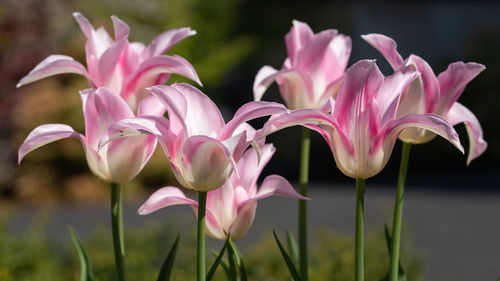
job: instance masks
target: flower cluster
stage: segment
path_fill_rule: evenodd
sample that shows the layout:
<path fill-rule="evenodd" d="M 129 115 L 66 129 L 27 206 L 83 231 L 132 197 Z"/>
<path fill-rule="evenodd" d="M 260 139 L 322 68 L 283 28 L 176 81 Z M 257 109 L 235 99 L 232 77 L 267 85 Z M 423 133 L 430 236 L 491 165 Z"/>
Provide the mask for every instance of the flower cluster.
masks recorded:
<path fill-rule="evenodd" d="M 484 152 L 487 146 L 478 120 L 471 111 L 457 101 L 468 83 L 486 68 L 482 64 L 457 62 L 450 64 L 447 70 L 436 76 L 427 62 L 418 56 L 410 55 L 405 61 L 397 51 L 395 41 L 381 34 L 363 35 L 363 39 L 380 51 L 394 69 L 394 74 L 384 77 L 374 60 L 361 60 L 347 67 L 351 51 L 351 39 L 332 28 L 315 34 L 305 22 L 293 21 L 293 27 L 285 37 L 287 56 L 280 71 L 266 65 L 257 72 L 253 89 L 254 99 L 240 107 L 229 122 L 225 122 L 216 104 L 196 87 L 183 83 L 164 85 L 172 74 L 180 74 L 202 86 L 194 67 L 183 57 L 163 55 L 171 46 L 196 32 L 188 28 L 169 30 L 157 36 L 150 45 L 128 41 L 129 26 L 113 15 L 114 41 L 102 26 L 96 30 L 82 14 L 76 12 L 74 16 L 86 38 L 86 67 L 68 56 L 51 54 L 18 83 L 18 87 L 55 74 L 74 73 L 87 77 L 91 88 L 80 91 L 86 133 L 81 134 L 64 124 L 42 124 L 31 132 L 19 149 L 19 162 L 30 152 L 48 143 L 65 138 L 75 138 L 81 140 L 90 170 L 97 176 L 114 186 L 131 180 L 143 169 L 159 142 L 164 151 L 174 175 L 182 187 L 199 192 L 201 202 L 188 198 L 180 188 L 169 186 L 158 189 L 139 209 L 140 214 L 145 215 L 167 206 L 182 204 L 191 205 L 199 219 L 199 227 L 203 230 L 205 214 L 207 219 L 206 232 L 218 240 L 235 240 L 244 236 L 253 222 L 258 200 L 275 194 L 301 200 L 310 199 L 295 191 L 291 184 L 280 175 L 267 176 L 258 188 L 257 180 L 277 148 L 265 142 L 268 135 L 291 126 L 300 125 L 319 133 L 330 147 L 337 167 L 347 176 L 356 179 L 361 209 L 356 226 L 362 225 L 362 197 L 365 179 L 375 176 L 386 166 L 398 138 L 408 144 L 426 143 L 439 134 L 463 153 L 459 138 L 452 126 L 465 122 L 470 141 L 467 164 Z M 262 96 L 273 82 L 277 82 L 285 104 L 261 101 Z M 356 280 L 362 280 L 362 258 L 356 249 Z M 253 128 L 247 121 L 263 117 L 270 117 L 261 128 Z M 123 265 L 117 255 L 117 266 L 123 280 Z M 199 280 L 203 280 L 204 270 L 199 261 Z M 356 246 L 362 245 L 362 236 L 356 235 Z M 199 245 L 204 245 L 204 239 L 199 238 Z M 199 256 L 205 256 L 199 247 Z"/>

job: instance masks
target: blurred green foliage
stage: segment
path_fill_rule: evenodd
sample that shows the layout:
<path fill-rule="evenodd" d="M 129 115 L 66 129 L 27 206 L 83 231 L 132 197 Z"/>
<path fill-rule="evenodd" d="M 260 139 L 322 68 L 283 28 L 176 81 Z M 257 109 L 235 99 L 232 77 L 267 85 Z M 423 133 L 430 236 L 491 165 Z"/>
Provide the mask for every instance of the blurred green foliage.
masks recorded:
<path fill-rule="evenodd" d="M 40 219 L 24 233 L 12 233 L 7 230 L 9 223 L 6 215 L 0 217 L 0 280 L 5 281 L 59 281 L 78 280 L 79 272 L 77 254 L 69 239 L 63 239 L 46 236 L 44 219 Z M 177 234 L 174 226 L 161 227 L 156 224 L 143 227 L 127 228 L 126 235 L 126 272 L 128 280 L 155 280 L 161 263 L 172 244 Z M 315 239 L 310 250 L 311 280 L 351 280 L 353 275 L 353 239 L 347 235 L 335 234 L 330 230 L 318 230 L 311 236 Z M 242 252 L 250 280 L 268 281 L 289 280 L 290 276 L 273 238 L 270 233 L 264 239 L 251 245 L 244 245 Z M 97 228 L 90 236 L 83 239 L 97 280 L 112 280 L 116 279 L 111 236 L 107 229 Z M 386 273 L 388 266 L 388 256 L 382 231 L 372 231 L 367 235 L 366 246 L 366 281 L 375 281 Z M 173 280 L 182 281 L 195 279 L 195 236 L 182 236 L 173 270 Z M 422 256 L 416 253 L 409 243 L 404 243 L 402 260 L 410 280 L 421 280 Z M 212 280 L 225 280 L 225 275 L 220 267 Z M 210 264 L 215 258 L 210 255 L 206 263 Z"/>

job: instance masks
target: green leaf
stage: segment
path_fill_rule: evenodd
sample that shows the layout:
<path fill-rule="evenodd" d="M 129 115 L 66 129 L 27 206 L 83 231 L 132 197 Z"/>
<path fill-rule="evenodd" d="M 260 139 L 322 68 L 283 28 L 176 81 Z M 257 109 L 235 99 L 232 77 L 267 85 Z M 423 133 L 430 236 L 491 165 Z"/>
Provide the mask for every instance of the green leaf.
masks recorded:
<path fill-rule="evenodd" d="M 207 274 L 206 279 L 206 281 L 210 281 L 213 276 L 215 273 L 217 268 L 221 261 L 226 249 L 228 244 L 229 236 L 228 237 L 226 241 L 223 246 L 218 255 L 216 255 L 216 258 Z"/>
<path fill-rule="evenodd" d="M 230 248 L 230 249 L 233 253 L 236 260 L 237 265 L 239 270 L 240 276 L 240 280 L 243 281 L 247 281 L 247 276 L 245 267 L 243 261 L 242 256 L 240 252 L 236 246 L 233 240 L 229 238 L 227 241 L 228 241 Z"/>
<path fill-rule="evenodd" d="M 286 251 L 279 240 L 279 239 L 275 231 L 276 230 L 273 230 L 273 234 L 277 244 L 285 261 L 287 265 L 291 275 L 294 281 L 301 281 L 301 280 L 295 267 L 292 261 L 286 252 Z"/>
<path fill-rule="evenodd" d="M 290 230 L 287 230 L 286 235 L 287 233 L 287 241 L 290 252 L 292 262 L 293 260 L 294 265 L 297 265 L 299 260 L 299 251 L 297 243 L 295 238 Z"/>
<path fill-rule="evenodd" d="M 386 244 L 389 254 L 389 258 L 391 258 L 392 240 L 391 234 L 389 233 L 389 229 L 387 225 L 388 224 L 384 224 L 384 229 Z M 407 279 L 404 271 L 402 267 L 400 262 L 399 261 L 398 268 L 398 281 L 407 281 Z M 382 278 L 378 280 L 380 281 L 389 281 L 389 270 L 386 275 Z"/>
<path fill-rule="evenodd" d="M 80 277 L 80 281 L 95 281 L 92 271 L 91 265 L 86 252 L 83 245 L 71 226 L 68 227 L 68 228 L 71 238 L 76 249 L 78 254 L 80 265 L 80 271 L 81 269 Z"/>
<path fill-rule="evenodd" d="M 157 281 L 166 281 L 170 280 L 171 273 L 172 271 L 179 242 L 180 238 L 180 235 L 178 235 L 167 255 L 160 269 Z"/>

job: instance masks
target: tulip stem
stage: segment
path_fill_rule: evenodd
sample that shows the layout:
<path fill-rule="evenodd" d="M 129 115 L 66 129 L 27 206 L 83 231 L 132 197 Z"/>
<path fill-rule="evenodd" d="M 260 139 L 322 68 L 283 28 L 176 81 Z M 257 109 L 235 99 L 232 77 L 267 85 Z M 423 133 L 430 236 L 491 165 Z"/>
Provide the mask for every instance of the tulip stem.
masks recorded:
<path fill-rule="evenodd" d="M 307 242 L 307 200 L 299 200 L 298 212 L 299 214 L 298 222 L 299 234 L 299 267 L 300 277 L 302 281 L 308 281 L 308 265 Z M 309 172 L 310 144 L 310 133 L 309 129 L 302 127 L 302 140 L 301 153 L 299 177 L 299 192 L 303 197 L 307 196 L 307 191 Z"/>
<path fill-rule="evenodd" d="M 125 250 L 124 243 L 123 220 L 123 210 L 122 189 L 119 184 L 111 183 L 111 203 L 112 225 L 112 232 L 114 249 L 115 261 L 117 270 L 118 280 L 123 281 L 125 280 L 124 266 Z"/>
<path fill-rule="evenodd" d="M 356 181 L 356 219 L 355 242 L 355 281 L 364 281 L 364 197 L 365 179 L 357 178 Z"/>
<path fill-rule="evenodd" d="M 402 219 L 403 205 L 404 191 L 406 179 L 408 165 L 410 152 L 412 144 L 403 142 L 403 147 L 400 166 L 397 187 L 397 191 L 395 200 L 393 220 L 392 231 L 392 241 L 390 257 L 390 270 L 389 281 L 397 281 L 398 279 L 399 260 L 400 250 L 400 245 L 401 231 Z"/>
<path fill-rule="evenodd" d="M 205 273 L 205 222 L 206 204 L 207 192 L 202 191 L 198 191 L 198 217 L 197 240 L 197 281 L 205 281 L 206 276 Z"/>

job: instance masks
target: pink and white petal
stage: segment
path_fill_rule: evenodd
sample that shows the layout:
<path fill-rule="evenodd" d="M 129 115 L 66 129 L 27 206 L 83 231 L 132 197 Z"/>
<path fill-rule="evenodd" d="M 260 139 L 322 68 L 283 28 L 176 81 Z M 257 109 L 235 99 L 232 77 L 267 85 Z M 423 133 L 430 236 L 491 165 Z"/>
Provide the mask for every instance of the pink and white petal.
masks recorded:
<path fill-rule="evenodd" d="M 130 28 L 124 21 L 113 15 L 111 18 L 113 23 L 114 31 L 115 41 L 119 41 L 123 39 L 127 40 L 129 35 L 130 29 Z"/>
<path fill-rule="evenodd" d="M 182 149 L 183 153 L 182 161 L 183 175 L 185 181 L 190 185 L 184 187 L 200 191 L 208 191 L 216 189 L 226 183 L 233 170 L 236 169 L 236 164 L 229 150 L 219 141 L 209 137 L 199 135 L 190 137 L 186 140 Z"/>
<path fill-rule="evenodd" d="M 310 76 L 304 71 L 297 69 L 292 69 L 294 70 L 287 71 L 281 75 L 277 75 L 276 79 L 280 89 L 280 92 L 286 104 L 289 109 L 313 108 L 316 106 L 315 101 L 313 82 Z"/>
<path fill-rule="evenodd" d="M 376 65 L 374 60 L 361 60 L 354 64 L 346 71 L 343 82 L 339 90 L 338 96 L 335 101 L 335 106 L 333 115 L 337 117 L 337 122 L 344 132 L 349 132 L 353 131 L 355 127 L 362 124 L 362 114 L 372 101 L 377 97 L 379 88 L 383 82 L 384 77 Z"/>
<path fill-rule="evenodd" d="M 127 43 L 127 39 L 125 38 L 118 41 L 105 49 L 99 57 L 98 61 L 97 70 L 97 79 L 100 84 L 108 87 L 112 87 L 111 79 L 114 78 L 120 80 L 124 79 L 121 77 L 112 77 L 116 72 L 116 67 L 121 56 L 123 50 Z M 114 83 L 117 84 L 121 84 L 120 81 Z"/>
<path fill-rule="evenodd" d="M 483 138 L 483 132 L 480 124 L 477 118 L 471 111 L 461 104 L 456 102 L 451 108 L 448 113 L 444 118 L 453 126 L 459 123 L 464 123 L 466 127 L 468 135 L 469 141 L 469 151 L 467 159 L 467 166 L 473 160 L 482 154 L 486 150 L 487 146 L 487 142 Z"/>
<path fill-rule="evenodd" d="M 332 51 L 330 48 L 330 44 L 337 34 L 337 30 L 330 29 L 319 32 L 319 33 L 312 36 L 312 38 L 297 52 L 295 60 L 292 60 L 292 64 L 293 68 L 299 69 L 303 71 L 310 72 L 308 71 L 316 72 L 316 69 L 320 70 L 322 68 L 321 65 L 322 60 L 332 59 L 335 57 L 334 53 L 330 53 L 327 57 L 329 58 L 324 58 L 325 54 Z"/>
<path fill-rule="evenodd" d="M 26 154 L 42 146 L 55 141 L 67 138 L 75 138 L 79 139 L 83 143 L 85 143 L 85 137 L 80 134 L 75 132 L 73 128 L 67 125 L 61 124 L 45 124 L 37 127 L 32 131 L 29 134 L 23 143 L 20 147 L 18 153 L 18 163 L 19 165 Z"/>
<path fill-rule="evenodd" d="M 411 55 L 406 61 L 407 70 L 402 68 L 403 71 L 416 71 L 420 73 L 420 77 L 409 87 L 401 102 L 401 106 L 406 114 L 411 113 L 433 113 L 437 108 L 439 104 L 440 94 L 439 84 L 435 74 L 429 64 L 421 58 L 415 55 Z M 407 108 L 418 107 L 422 107 L 415 110 L 404 110 L 405 106 Z M 409 66 L 412 70 L 408 69 Z"/>
<path fill-rule="evenodd" d="M 256 184 L 259 177 L 262 171 L 274 154 L 276 150 L 272 144 L 266 144 L 259 148 L 259 154 L 255 148 L 248 149 L 243 156 L 237 163 L 238 170 L 241 171 L 241 175 L 239 179 L 235 179 L 233 182 L 233 186 L 239 186 L 245 189 L 250 197 L 255 196 L 257 192 L 256 188 L 257 188 Z"/>
<path fill-rule="evenodd" d="M 196 201 L 186 197 L 184 193 L 177 187 L 168 186 L 159 189 L 150 196 L 140 207 L 138 211 L 139 215 L 146 215 L 156 211 L 162 208 L 175 205 L 189 205 L 197 208 L 198 204 Z"/>
<path fill-rule="evenodd" d="M 108 127 L 115 122 L 127 118 L 135 116 L 125 101 L 118 95 L 107 88 L 101 87 L 96 90 L 94 89 L 81 91 L 80 94 L 85 102 L 84 108 L 85 130 L 85 137 L 86 135 L 88 145 L 94 149 L 97 150 L 99 140 L 103 135 L 107 133 Z"/>
<path fill-rule="evenodd" d="M 233 135 L 234 131 L 242 124 L 246 122 L 254 119 L 285 112 L 289 111 L 286 107 L 281 104 L 273 102 L 253 101 L 245 104 L 239 108 L 233 117 L 222 129 L 219 134 L 218 139 L 224 139 L 228 138 Z"/>
<path fill-rule="evenodd" d="M 246 203 L 243 207 L 239 208 L 237 216 L 233 223 L 231 225 L 229 231 L 232 239 L 235 240 L 242 238 L 248 231 L 253 222 L 255 215 L 256 211 L 257 203 L 256 201 Z"/>
<path fill-rule="evenodd" d="M 265 123 L 262 129 L 258 130 L 256 134 L 256 138 L 260 138 L 265 137 L 270 134 L 280 130 L 286 128 L 298 125 L 307 125 L 312 124 L 314 125 L 323 124 L 327 126 L 335 128 L 336 130 L 340 129 L 333 117 L 326 113 L 318 110 L 306 109 L 302 109 L 280 114 L 274 115 Z M 323 129 L 317 126 L 315 127 L 320 134 Z"/>
<path fill-rule="evenodd" d="M 238 134 L 235 134 L 231 137 L 220 142 L 229 150 L 234 160 L 237 161 L 240 159 L 243 153 L 248 147 L 251 141 L 248 141 L 247 135 L 247 131 L 243 131 Z M 239 173 L 238 169 L 234 169 L 236 174 L 238 178 L 239 177 Z"/>
<path fill-rule="evenodd" d="M 215 218 L 207 208 L 206 213 L 206 221 L 205 230 L 208 235 L 216 239 L 225 241 L 226 239 L 226 235 L 225 231 L 221 225 L 219 225 Z M 194 211 L 197 213 L 197 210 Z"/>
<path fill-rule="evenodd" d="M 336 98 L 341 85 L 342 85 L 343 81 L 343 77 L 340 78 L 330 83 L 326 88 L 322 95 L 317 98 L 315 109 L 319 109 L 326 112 L 332 112 L 333 108 L 331 101 L 332 100 Z"/>
<path fill-rule="evenodd" d="M 284 178 L 280 176 L 276 175 L 271 175 L 266 177 L 262 183 L 257 194 L 253 197 L 241 202 L 238 206 L 238 210 L 240 210 L 247 204 L 251 202 L 266 198 L 275 195 L 304 200 L 309 200 L 309 198 L 303 196 L 296 192 L 292 185 Z"/>
<path fill-rule="evenodd" d="M 373 34 L 362 35 L 361 37 L 367 42 L 380 52 L 386 59 L 394 70 L 398 70 L 403 62 L 401 55 L 397 52 L 397 44 L 393 39 L 381 34 L 371 33 Z"/>
<path fill-rule="evenodd" d="M 62 55 L 50 55 L 40 63 L 24 77 L 18 82 L 17 87 L 21 87 L 22 86 L 39 80 L 53 75 L 68 73 L 72 73 L 79 74 L 87 78 L 91 84 L 95 84 L 92 80 L 92 78 L 88 76 L 87 72 L 84 66 L 80 63 L 76 61 L 72 58 L 68 56 Z"/>
<path fill-rule="evenodd" d="M 306 43 L 310 41 L 314 34 L 310 27 L 306 23 L 295 20 L 293 20 L 293 26 L 290 31 L 286 34 L 285 39 L 288 57 L 290 60 L 294 61 L 296 55 L 299 50 L 303 48 Z"/>
<path fill-rule="evenodd" d="M 254 100 L 256 101 L 260 101 L 263 95 L 270 85 L 276 80 L 277 76 L 274 74 L 278 73 L 278 71 L 272 67 L 266 65 L 261 68 L 258 72 L 255 78 L 253 86 Z"/>
<path fill-rule="evenodd" d="M 432 114 L 409 114 L 401 118 L 393 120 L 389 122 L 382 128 L 377 138 L 373 141 L 373 145 L 369 153 L 374 153 L 383 146 L 386 147 L 386 151 L 391 151 L 395 141 L 402 131 L 407 128 L 418 128 L 428 130 L 444 138 L 454 145 L 459 150 L 464 154 L 464 150 L 461 144 L 457 133 L 449 123 L 438 115 Z"/>
<path fill-rule="evenodd" d="M 143 59 L 147 59 L 155 57 L 163 54 L 174 45 L 185 38 L 196 34 L 196 31 L 192 30 L 188 27 L 185 28 L 173 29 L 165 31 L 157 36 L 146 49 L 143 53 L 142 56 Z"/>
<path fill-rule="evenodd" d="M 92 25 L 86 17 L 84 16 L 79 12 L 75 12 L 74 11 L 73 16 L 79 25 L 82 31 L 87 39 L 91 37 L 92 32 L 94 29 Z"/>
<path fill-rule="evenodd" d="M 108 143 L 107 154 L 107 163 L 109 168 L 110 180 L 115 183 L 121 184 L 132 180 L 140 172 L 151 156 L 155 149 L 157 144 L 156 137 L 151 135 L 144 135 L 142 136 L 131 136 L 118 139 Z"/>
<path fill-rule="evenodd" d="M 173 109 L 178 108 L 180 112 L 177 114 L 184 115 L 182 120 L 184 123 L 189 136 L 198 135 L 203 135 L 215 138 L 223 127 L 225 123 L 218 108 L 212 100 L 198 89 L 188 84 L 182 83 L 177 83 L 172 85 L 163 87 L 152 87 L 152 93 L 157 95 L 161 99 L 167 102 L 167 106 Z M 154 89 L 160 89 L 163 91 L 154 91 Z M 182 106 L 185 101 L 185 110 Z M 169 116 L 171 115 L 169 108 Z M 184 110 L 185 114 L 181 111 Z"/>
<path fill-rule="evenodd" d="M 137 111 L 137 116 L 145 116 L 147 115 L 152 116 L 156 116 L 160 117 L 164 115 L 166 111 L 166 107 L 159 99 L 159 98 L 153 95 L 148 95 L 139 103 Z"/>
<path fill-rule="evenodd" d="M 395 119 L 398 112 L 401 96 L 407 90 L 411 83 L 415 81 L 419 77 L 419 73 L 415 72 L 411 72 L 403 73 L 398 71 L 391 75 L 385 78 L 379 90 L 376 100 L 378 106 L 380 111 L 380 124 L 382 125 L 391 120 Z"/>
<path fill-rule="evenodd" d="M 457 100 L 458 99 L 469 82 L 473 80 L 478 74 L 485 70 L 485 66 L 477 63 L 470 63 L 456 62 L 449 65 L 446 71 L 439 74 L 437 78 L 440 89 L 440 96 L 441 102 L 439 107 L 436 112 L 437 114 L 442 115 L 446 114 Z"/>
<path fill-rule="evenodd" d="M 216 225 L 220 227 L 224 231 L 228 231 L 230 227 L 237 215 L 237 211 L 235 207 L 235 188 L 231 184 L 227 183 L 217 189 L 208 192 L 206 205 L 207 209 L 213 217 Z"/>
<path fill-rule="evenodd" d="M 130 95 L 135 93 L 140 90 L 154 85 L 158 85 L 158 82 L 165 82 L 163 81 L 157 81 L 166 74 L 178 74 L 190 79 L 202 86 L 201 82 L 193 66 L 186 60 L 179 56 L 175 55 L 173 56 L 157 56 L 143 61 L 133 75 L 131 75 L 125 83 L 125 88 L 121 91 L 124 98 L 128 99 Z"/>

